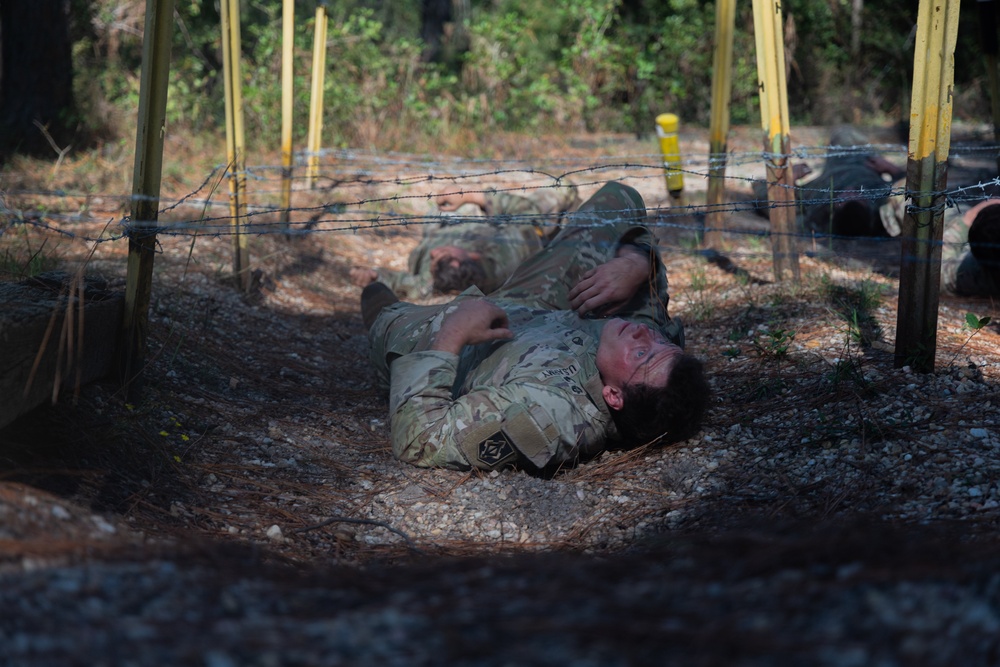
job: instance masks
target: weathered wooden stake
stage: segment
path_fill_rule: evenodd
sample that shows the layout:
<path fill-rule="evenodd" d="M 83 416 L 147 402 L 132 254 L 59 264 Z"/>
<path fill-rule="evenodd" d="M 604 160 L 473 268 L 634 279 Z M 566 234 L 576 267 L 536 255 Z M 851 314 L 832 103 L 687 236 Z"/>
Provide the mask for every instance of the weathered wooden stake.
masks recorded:
<path fill-rule="evenodd" d="M 148 328 L 148 313 L 151 295 L 161 180 L 164 136 L 166 131 L 166 107 L 174 4 L 173 0 L 146 0 L 141 79 L 131 204 L 127 276 L 119 366 L 125 401 L 135 401 L 140 398 Z"/>
<path fill-rule="evenodd" d="M 906 190 L 912 203 L 907 209 L 902 226 L 900 284 L 894 361 L 897 367 L 908 365 L 919 371 L 932 372 L 935 362 L 943 223 L 944 191 L 947 181 L 947 160 L 950 144 L 955 49 L 959 17 L 959 0 L 920 0 L 915 48 Z"/>
<path fill-rule="evenodd" d="M 795 203 L 794 182 L 790 161 L 789 119 L 786 88 L 783 35 L 780 4 L 778 0 L 753 0 L 754 24 L 762 127 L 764 131 L 764 149 L 767 154 L 766 175 L 770 207 L 771 237 L 775 279 L 780 282 L 788 272 L 795 281 L 800 277 L 798 256 L 795 240 Z"/>
<path fill-rule="evenodd" d="M 327 30 L 328 20 L 325 3 L 320 1 L 316 9 L 312 69 L 312 77 L 309 124 L 307 141 L 308 147 L 307 182 L 310 189 L 314 188 L 318 177 L 319 169 L 319 155 L 321 146 L 322 130 L 324 79 L 325 74 Z"/>
<path fill-rule="evenodd" d="M 230 171 L 230 201 L 231 227 L 233 235 L 233 270 L 237 287 L 245 291 L 249 291 L 252 279 L 247 236 L 242 232 L 247 220 L 246 179 L 246 157 L 243 112 L 241 64 L 241 40 L 239 0 L 221 0 L 220 10 L 222 29 L 225 105 L 226 110 L 227 154 Z"/>
<path fill-rule="evenodd" d="M 282 33 L 282 126 L 281 134 L 282 180 L 280 221 L 287 230 L 291 205 L 292 163 L 293 157 L 292 146 L 293 111 L 293 93 L 294 17 L 294 0 L 283 0 Z"/>
<path fill-rule="evenodd" d="M 727 150 L 727 141 L 730 119 L 732 53 L 735 22 L 735 0 L 716 0 L 715 46 L 713 60 L 712 97 L 710 128 L 709 171 L 706 200 L 707 211 L 703 246 L 710 248 L 719 248 L 723 247 L 726 224 L 722 209 L 725 193 L 725 181 Z"/>

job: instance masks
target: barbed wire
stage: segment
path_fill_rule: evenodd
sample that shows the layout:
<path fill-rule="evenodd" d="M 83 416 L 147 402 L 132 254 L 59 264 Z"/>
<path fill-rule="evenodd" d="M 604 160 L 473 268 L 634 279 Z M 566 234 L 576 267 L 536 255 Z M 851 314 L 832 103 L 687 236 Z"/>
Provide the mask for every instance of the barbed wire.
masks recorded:
<path fill-rule="evenodd" d="M 571 183 L 583 191 L 616 179 L 648 190 L 652 178 L 658 193 L 663 193 L 664 163 L 660 154 L 590 157 L 563 156 L 523 159 L 458 158 L 338 149 L 318 152 L 321 161 L 315 180 L 307 176 L 309 153 L 297 153 L 292 172 L 293 198 L 310 200 L 308 204 L 285 208 L 278 206 L 285 166 L 268 164 L 248 166 L 239 176 L 247 180 L 246 213 L 234 219 L 230 212 L 229 164 L 215 165 L 193 190 L 173 200 L 158 200 L 159 219 L 153 224 L 128 218 L 99 221 L 83 210 L 97 200 L 123 208 L 133 201 L 132 195 L 75 193 L 60 189 L 8 189 L 0 201 L 0 231 L 23 224 L 93 245 L 120 241 L 139 231 L 169 236 L 296 235 L 309 234 L 408 233 L 436 226 L 483 220 L 477 217 L 443 216 L 434 211 L 434 198 L 441 194 L 483 194 L 502 193 L 522 195 Z M 795 196 L 792 202 L 776 202 L 757 196 L 766 164 L 822 163 L 824 169 L 833 164 L 856 163 L 859 169 L 866 158 L 875 155 L 906 159 L 906 147 L 901 144 L 799 146 L 786 155 L 755 151 L 688 156 L 672 167 L 688 181 L 707 179 L 712 171 L 725 167 L 726 202 L 712 205 L 670 199 L 669 205 L 648 204 L 649 226 L 671 252 L 689 251 L 675 239 L 716 231 L 733 238 L 770 236 L 764 217 L 779 206 L 794 206 L 800 219 L 808 209 L 861 201 L 874 210 L 896 199 L 909 199 L 909 211 L 959 209 L 1000 192 L 995 162 L 997 145 L 952 143 L 949 161 L 971 172 L 972 180 L 940 191 L 908 193 L 902 180 L 866 187 L 823 188 L 824 172 L 805 177 L 791 187 Z M 801 244 L 831 244 L 850 238 L 803 228 L 801 223 L 792 234 Z M 548 216 L 502 215 L 491 219 L 492 224 L 541 227 L 547 224 Z M 563 216 L 562 225 L 596 224 L 594 218 L 578 213 Z M 869 237 L 873 244 L 899 244 L 904 238 Z M 709 216 L 730 221 L 720 228 L 705 227 Z M 928 207 L 914 205 L 919 196 L 930 200 Z M 98 234 L 91 230 L 98 221 L 105 225 Z M 964 163 L 993 161 L 989 166 Z M 866 253 L 864 249 L 852 248 L 849 253 Z M 312 190 L 302 184 L 314 182 Z"/>

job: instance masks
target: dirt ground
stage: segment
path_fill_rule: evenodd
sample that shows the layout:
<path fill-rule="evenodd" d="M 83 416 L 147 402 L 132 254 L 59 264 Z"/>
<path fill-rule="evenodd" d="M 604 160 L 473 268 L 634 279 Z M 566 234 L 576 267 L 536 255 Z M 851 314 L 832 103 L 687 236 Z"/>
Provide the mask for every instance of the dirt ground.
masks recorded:
<path fill-rule="evenodd" d="M 484 664 L 893 665 L 999 664 L 1000 596 L 996 458 L 953 434 L 984 431 L 994 442 L 1000 337 L 995 323 L 972 332 L 965 315 L 993 315 L 992 300 L 942 297 L 936 370 L 926 381 L 893 366 L 897 288 L 889 247 L 859 247 L 846 258 L 803 243 L 800 281 L 774 282 L 766 222 L 746 209 L 757 131 L 742 127 L 731 139 L 729 239 L 722 259 L 701 254 L 691 228 L 704 195 L 703 166 L 691 165 L 683 202 L 669 199 L 652 139 L 589 136 L 552 147 L 525 145 L 518 161 L 472 163 L 385 154 L 331 156 L 317 191 L 296 190 L 292 235 L 276 234 L 277 212 L 250 208 L 258 232 L 248 239 L 257 282 L 248 296 L 233 287 L 232 238 L 225 230 L 225 199 L 204 189 L 162 216 L 174 226 L 159 235 L 142 396 L 126 403 L 116 382 L 99 382 L 25 416 L 0 432 L 0 575 L 6 579 L 0 641 L 15 647 L 14 664 L 137 664 Z M 637 187 L 660 229 L 671 288 L 671 312 L 685 321 L 689 350 L 705 360 L 716 396 L 702 435 L 674 450 L 613 454 L 549 480 L 413 469 L 393 460 L 388 447 L 387 402 L 372 383 L 356 288 L 347 277 L 352 265 L 404 267 L 432 191 L 496 182 L 531 185 L 550 174 L 570 174 L 586 196 L 612 178 Z M 85 207 L 42 210 L 43 195 L 7 190 L 6 203 L 50 227 L 26 243 L 59 248 L 59 269 L 87 264 L 87 272 L 123 284 L 126 242 L 85 240 L 115 235 L 120 204 L 111 197 L 87 195 Z M 971 500 L 932 493 L 939 478 L 981 489 Z M 199 172 L 171 183 L 178 200 L 211 175 Z M 251 198 L 274 199 L 275 177 L 251 180 Z M 707 154 L 704 132 L 682 135 L 686 154 Z M 800 145 L 822 145 L 827 130 L 814 127 L 792 138 Z M 527 493 L 549 516 L 503 506 Z M 588 515 L 570 502 L 605 492 Z M 896 142 L 889 131 L 872 131 L 872 144 Z M 499 537 L 485 528 L 490 512 L 498 512 Z M 714 470 L 727 470 L 725 483 L 705 482 Z"/>

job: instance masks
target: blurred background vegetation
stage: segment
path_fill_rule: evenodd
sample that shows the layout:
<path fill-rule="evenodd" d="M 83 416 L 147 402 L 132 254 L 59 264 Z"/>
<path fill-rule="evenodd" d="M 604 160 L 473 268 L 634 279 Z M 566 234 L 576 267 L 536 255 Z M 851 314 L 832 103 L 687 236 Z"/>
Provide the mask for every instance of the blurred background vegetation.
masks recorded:
<path fill-rule="evenodd" d="M 705 0 L 330 0 L 323 146 L 413 149 L 437 138 L 474 137 L 493 132 L 627 132 L 642 135 L 652 132 L 657 113 L 677 112 L 685 124 L 708 125 L 715 7 Z M 0 143 L 9 151 L 52 151 L 54 146 L 82 146 L 134 140 L 145 0 L 3 0 L 0 4 L 5 76 L 0 81 Z M 784 0 L 790 110 L 795 124 L 822 125 L 846 122 L 887 125 L 906 119 L 918 0 Z M 171 132 L 222 133 L 224 108 L 218 4 L 199 0 L 177 0 L 168 117 Z M 242 0 L 243 69 L 247 138 L 276 148 L 280 136 L 281 4 L 278 0 Z M 63 7 L 72 71 L 72 96 L 64 95 L 44 117 L 47 138 L 22 111 L 13 114 L 15 68 L 26 56 L 8 47 L 26 31 L 44 39 L 36 44 L 55 44 L 63 36 L 45 37 L 53 27 L 22 19 L 37 6 Z M 975 3 L 964 3 L 956 63 L 955 118 L 989 119 L 989 104 Z M 759 122 L 751 2 L 738 2 L 733 71 L 732 122 L 739 125 Z M 315 3 L 296 2 L 295 57 L 295 144 L 300 147 L 307 129 Z M 56 48 L 31 57 L 53 58 Z"/>

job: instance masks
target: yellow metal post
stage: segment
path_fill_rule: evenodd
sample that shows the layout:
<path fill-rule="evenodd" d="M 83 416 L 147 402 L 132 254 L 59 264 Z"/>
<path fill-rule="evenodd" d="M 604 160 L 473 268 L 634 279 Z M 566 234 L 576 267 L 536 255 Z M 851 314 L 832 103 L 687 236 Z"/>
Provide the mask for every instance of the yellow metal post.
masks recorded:
<path fill-rule="evenodd" d="M 707 215 L 703 243 L 705 247 L 721 248 L 724 240 L 725 222 L 722 207 L 724 201 L 727 146 L 730 117 L 732 55 L 735 21 L 735 0 L 716 0 L 715 46 L 713 60 L 712 99 L 710 124 L 709 171 L 706 200 Z"/>
<path fill-rule="evenodd" d="M 122 338 L 119 367 L 126 401 L 135 401 L 141 393 L 148 326 L 148 311 L 151 298 L 152 274 L 155 253 L 164 139 L 166 128 L 166 107 L 174 4 L 173 0 L 146 0 L 137 130 L 130 215 L 132 227 L 129 233 L 129 242 Z"/>
<path fill-rule="evenodd" d="M 234 241 L 234 276 L 238 288 L 249 292 L 252 276 L 249 266 L 249 254 L 247 237 L 243 230 L 247 220 L 245 142 L 241 78 L 241 41 L 239 0 L 221 0 L 220 11 L 222 25 L 223 47 L 224 87 L 226 105 L 227 155 L 230 172 L 230 203 L 231 225 Z"/>
<path fill-rule="evenodd" d="M 282 172 L 281 207 L 280 221 L 287 229 L 291 204 L 292 162 L 293 92 L 294 16 L 294 0 L 283 0 L 282 31 L 282 123 L 281 138 Z"/>
<path fill-rule="evenodd" d="M 959 18 L 959 0 L 920 0 L 915 48 L 906 190 L 912 202 L 905 213 L 901 236 L 901 263 L 895 353 L 895 366 L 909 365 L 920 371 L 933 371 L 935 359 L 943 225 L 944 191 L 947 181 L 947 160 L 950 144 L 954 58 Z"/>
<path fill-rule="evenodd" d="M 794 183 L 790 161 L 789 119 L 785 75 L 784 50 L 780 2 L 776 0 L 753 0 L 754 24 L 762 127 L 764 131 L 764 150 L 767 155 L 766 172 L 769 200 L 772 206 L 770 212 L 772 250 L 775 279 L 781 281 L 788 272 L 797 281 L 800 275 L 798 256 L 795 240 L 795 204 Z"/>
<path fill-rule="evenodd" d="M 307 181 L 309 189 L 314 188 L 319 173 L 319 157 L 322 131 L 323 99 L 326 52 L 326 40 L 328 19 L 325 4 L 321 1 L 316 7 L 312 68 L 312 78 L 309 121 L 307 142 L 308 146 Z"/>

